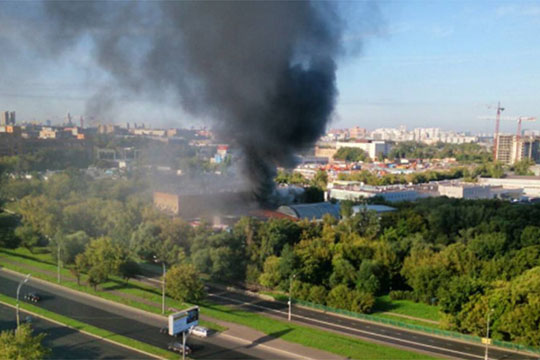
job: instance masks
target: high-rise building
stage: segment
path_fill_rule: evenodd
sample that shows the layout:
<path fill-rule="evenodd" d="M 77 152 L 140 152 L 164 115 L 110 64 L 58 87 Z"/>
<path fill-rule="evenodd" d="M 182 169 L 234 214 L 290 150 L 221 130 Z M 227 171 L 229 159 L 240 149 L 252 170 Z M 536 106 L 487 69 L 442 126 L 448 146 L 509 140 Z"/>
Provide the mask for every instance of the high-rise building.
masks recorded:
<path fill-rule="evenodd" d="M 540 163 L 540 138 L 532 136 L 523 136 L 518 138 L 514 135 L 499 135 L 497 145 L 496 160 L 506 164 L 513 164 L 518 161 L 528 158 L 532 160 L 536 163 Z"/>
<path fill-rule="evenodd" d="M 0 120 L 0 126 L 4 126 L 9 125 L 9 121 L 10 117 L 9 118 L 9 113 L 10 112 L 6 111 L 2 113 L 2 118 Z"/>
<path fill-rule="evenodd" d="M 2 117 L 0 119 L 0 126 L 2 126 L 15 125 L 16 121 L 16 115 L 15 111 L 9 112 L 10 111 L 5 111 L 2 113 Z"/>

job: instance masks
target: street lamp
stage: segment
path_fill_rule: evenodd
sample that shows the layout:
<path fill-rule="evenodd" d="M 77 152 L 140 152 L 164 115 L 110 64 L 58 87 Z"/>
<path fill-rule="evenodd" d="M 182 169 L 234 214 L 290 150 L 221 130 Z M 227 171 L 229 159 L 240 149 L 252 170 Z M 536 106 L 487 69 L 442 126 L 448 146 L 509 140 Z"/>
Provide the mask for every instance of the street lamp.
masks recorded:
<path fill-rule="evenodd" d="M 31 275 L 32 274 L 27 274 L 25 278 L 20 282 L 17 288 L 16 299 L 16 314 L 17 328 L 18 328 L 20 324 L 19 307 L 19 300 L 20 290 L 23 285 L 24 284 L 28 281 Z"/>
<path fill-rule="evenodd" d="M 490 341 L 489 335 L 490 327 L 490 316 L 494 311 L 494 309 L 490 309 L 488 312 L 487 317 L 487 327 L 485 345 L 485 355 L 484 360 L 488 360 L 488 349 Z"/>
<path fill-rule="evenodd" d="M 61 260 L 60 257 L 60 244 L 58 240 L 57 243 L 57 282 L 59 283 L 61 282 L 60 275 Z"/>
<path fill-rule="evenodd" d="M 296 274 L 293 274 L 290 278 L 289 298 L 288 303 L 288 321 L 291 321 L 292 301 L 292 287 L 293 281 L 296 276 Z"/>
<path fill-rule="evenodd" d="M 162 276 L 162 314 L 165 314 L 165 292 L 166 282 L 165 278 L 166 274 L 166 265 L 164 261 L 157 259 L 158 258 L 154 255 L 154 260 L 157 264 L 157 262 L 161 262 L 162 266 L 162 271 L 163 269 Z"/>

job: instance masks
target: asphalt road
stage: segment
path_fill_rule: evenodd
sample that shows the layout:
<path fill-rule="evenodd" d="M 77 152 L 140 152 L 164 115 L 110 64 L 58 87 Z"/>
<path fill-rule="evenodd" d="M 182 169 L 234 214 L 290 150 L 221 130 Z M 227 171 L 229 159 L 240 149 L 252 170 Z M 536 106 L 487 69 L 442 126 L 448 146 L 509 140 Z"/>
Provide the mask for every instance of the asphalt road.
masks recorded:
<path fill-rule="evenodd" d="M 413 350 L 421 351 L 452 358 L 477 360 L 484 359 L 485 345 L 477 345 L 429 335 L 380 325 L 374 323 L 357 320 L 297 307 L 293 307 L 292 320 L 298 323 L 359 337 L 367 340 Z M 208 299 L 218 304 L 238 306 L 245 310 L 261 313 L 277 318 L 286 319 L 288 315 L 288 308 L 286 303 L 275 301 L 268 301 L 255 297 L 210 287 Z M 528 356 L 523 354 L 497 349 L 490 347 L 489 352 L 489 359 L 539 359 L 540 356 Z"/>
<path fill-rule="evenodd" d="M 21 311 L 21 319 L 25 319 L 27 315 L 32 317 L 32 327 L 37 334 L 45 332 L 47 335 L 42 343 L 52 350 L 51 359 L 149 359 L 151 358 L 140 353 L 81 333 L 77 331 L 34 316 Z M 0 331 L 5 330 L 11 330 L 16 328 L 16 322 L 15 309 L 0 304 Z"/>
<path fill-rule="evenodd" d="M 67 316 L 89 324 L 157 347 L 166 348 L 168 343 L 175 339 L 167 335 L 159 333 L 159 328 L 166 325 L 152 317 L 121 307 L 105 306 L 101 303 L 96 303 L 93 299 L 35 281 L 31 280 L 21 289 L 21 297 L 28 292 L 35 291 L 41 295 L 42 299 L 37 305 L 47 310 Z M 286 359 L 283 353 L 258 346 L 251 346 L 212 335 L 205 340 L 191 335 L 187 342 L 194 350 L 190 357 L 197 359 Z M 15 297 L 17 284 L 22 277 L 0 270 L 0 293 L 10 296 Z"/>

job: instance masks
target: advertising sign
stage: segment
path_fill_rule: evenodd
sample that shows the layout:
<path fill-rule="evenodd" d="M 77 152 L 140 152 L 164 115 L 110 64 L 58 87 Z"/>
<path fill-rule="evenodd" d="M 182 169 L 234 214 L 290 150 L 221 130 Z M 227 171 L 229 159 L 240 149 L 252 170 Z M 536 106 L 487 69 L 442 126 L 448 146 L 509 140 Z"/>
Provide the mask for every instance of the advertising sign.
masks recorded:
<path fill-rule="evenodd" d="M 199 306 L 195 306 L 179 312 L 169 315 L 168 320 L 168 325 L 169 335 L 175 335 L 183 332 L 194 326 L 197 326 L 199 322 Z"/>

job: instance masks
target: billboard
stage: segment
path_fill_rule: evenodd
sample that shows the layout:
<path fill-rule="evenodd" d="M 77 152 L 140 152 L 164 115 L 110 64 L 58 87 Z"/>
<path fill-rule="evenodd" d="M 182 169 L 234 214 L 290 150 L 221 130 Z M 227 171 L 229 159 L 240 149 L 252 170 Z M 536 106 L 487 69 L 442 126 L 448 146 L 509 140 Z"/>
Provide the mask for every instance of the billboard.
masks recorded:
<path fill-rule="evenodd" d="M 175 335 L 183 332 L 194 326 L 197 326 L 199 322 L 199 306 L 195 306 L 179 312 L 169 315 L 168 320 L 168 325 L 169 335 Z"/>

